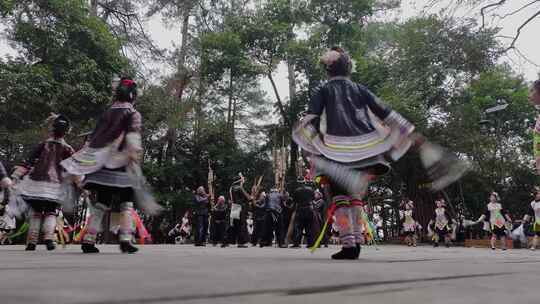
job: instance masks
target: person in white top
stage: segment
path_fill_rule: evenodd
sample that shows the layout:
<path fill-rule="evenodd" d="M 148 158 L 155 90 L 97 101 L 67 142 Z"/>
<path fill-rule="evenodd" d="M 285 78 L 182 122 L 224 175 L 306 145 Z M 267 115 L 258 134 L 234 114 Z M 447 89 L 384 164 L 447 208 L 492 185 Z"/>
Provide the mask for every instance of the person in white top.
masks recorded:
<path fill-rule="evenodd" d="M 532 201 L 530 205 L 534 212 L 534 217 L 533 230 L 535 234 L 532 243 L 531 249 L 534 250 L 536 249 L 538 242 L 538 238 L 540 235 L 540 189 L 537 189 L 534 201 Z"/>
<path fill-rule="evenodd" d="M 502 250 L 507 250 L 506 244 L 507 226 L 511 225 L 512 221 L 506 210 L 502 208 L 499 195 L 497 192 L 492 192 L 490 195 L 490 200 L 487 206 L 487 210 L 475 223 L 479 223 L 485 220 L 489 223 L 490 230 L 492 234 L 491 239 L 491 249 L 494 250 L 496 249 L 496 243 L 498 237 L 501 241 L 501 246 Z"/>

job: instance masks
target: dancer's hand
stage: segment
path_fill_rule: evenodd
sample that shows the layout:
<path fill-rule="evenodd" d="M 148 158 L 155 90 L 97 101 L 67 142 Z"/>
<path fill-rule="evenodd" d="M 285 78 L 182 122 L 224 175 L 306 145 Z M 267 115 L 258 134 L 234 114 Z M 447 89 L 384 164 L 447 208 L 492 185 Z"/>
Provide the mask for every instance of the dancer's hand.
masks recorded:
<path fill-rule="evenodd" d="M 11 188 L 13 186 L 13 182 L 12 181 L 9 177 L 7 177 L 3 178 L 0 182 L 0 186 L 5 189 Z"/>

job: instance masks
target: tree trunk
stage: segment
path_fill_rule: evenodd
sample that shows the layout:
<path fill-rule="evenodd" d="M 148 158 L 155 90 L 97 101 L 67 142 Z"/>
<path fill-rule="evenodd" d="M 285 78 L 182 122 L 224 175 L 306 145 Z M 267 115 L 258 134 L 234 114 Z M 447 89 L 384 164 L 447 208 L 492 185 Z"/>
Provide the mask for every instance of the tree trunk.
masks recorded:
<path fill-rule="evenodd" d="M 289 95 L 290 106 L 290 110 L 294 111 L 297 108 L 296 103 L 297 103 L 296 96 L 296 91 L 295 68 L 291 58 L 288 58 L 287 62 L 288 70 Z M 298 162 L 298 146 L 290 136 L 290 149 L 291 147 L 290 155 L 291 159 L 290 160 L 289 175 L 293 176 L 295 181 L 298 176 L 296 176 L 297 171 L 296 167 Z M 289 135 L 292 131 L 293 123 L 288 123 L 289 131 Z M 285 118 L 285 121 L 288 121 L 288 118 Z"/>
<path fill-rule="evenodd" d="M 98 0 L 90 0 L 90 14 L 93 16 L 97 16 L 98 10 Z"/>
<path fill-rule="evenodd" d="M 231 133 L 231 124 L 233 129 L 234 127 L 233 123 L 232 125 L 233 117 L 233 110 L 234 104 L 233 106 L 234 98 L 233 77 L 233 70 L 231 67 L 230 71 L 229 88 L 228 104 L 227 121 L 227 126 L 229 134 L 234 134 L 234 129 Z"/>
<path fill-rule="evenodd" d="M 189 6 L 184 9 L 183 23 L 182 21 L 181 44 L 179 53 L 178 66 L 178 82 L 179 82 L 177 94 L 178 102 L 172 104 L 173 109 L 175 109 L 182 106 L 181 101 L 182 103 L 183 94 L 186 84 L 187 86 L 188 74 L 187 68 L 185 64 L 188 45 L 189 21 L 191 10 Z M 170 126 L 166 136 L 167 140 L 166 161 L 170 163 L 176 153 L 176 143 L 177 133 L 176 126 Z"/>

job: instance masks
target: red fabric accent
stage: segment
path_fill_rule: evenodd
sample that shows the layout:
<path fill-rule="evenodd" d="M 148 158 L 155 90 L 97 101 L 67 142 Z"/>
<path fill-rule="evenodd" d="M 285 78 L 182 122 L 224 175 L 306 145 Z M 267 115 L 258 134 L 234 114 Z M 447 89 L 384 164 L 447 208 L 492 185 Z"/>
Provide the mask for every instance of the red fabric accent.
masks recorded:
<path fill-rule="evenodd" d="M 335 213 L 335 212 L 338 208 L 342 208 L 346 206 L 339 206 L 335 203 L 337 202 L 332 202 L 332 203 L 327 210 L 327 220 L 329 225 L 333 223 L 333 217 Z M 345 207 L 358 206 L 363 207 L 365 204 L 366 203 L 361 200 L 355 199 L 350 200 L 350 202 L 351 204 Z"/>
<path fill-rule="evenodd" d="M 125 79 L 121 81 L 122 86 L 123 85 L 130 86 L 136 83 L 133 80 L 129 79 Z"/>
<path fill-rule="evenodd" d="M 151 243 L 152 239 L 151 236 L 145 227 L 141 219 L 135 210 L 131 209 L 131 213 L 136 225 L 136 228 L 140 237 L 139 242 L 142 246 L 145 242 L 145 240 L 149 240 Z"/>

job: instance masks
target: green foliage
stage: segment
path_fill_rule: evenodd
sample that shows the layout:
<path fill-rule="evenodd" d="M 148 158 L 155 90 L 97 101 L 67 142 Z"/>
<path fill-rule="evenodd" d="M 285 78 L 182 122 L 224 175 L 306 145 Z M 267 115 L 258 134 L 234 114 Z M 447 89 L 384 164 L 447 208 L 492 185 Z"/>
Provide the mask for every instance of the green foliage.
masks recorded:
<path fill-rule="evenodd" d="M 125 71 L 127 60 L 120 55 L 120 45 L 112 36 L 103 22 L 99 19 L 89 16 L 85 1 L 68 0 L 70 1 L 19 1 L 10 3 L 2 2 L 2 12 L 8 25 L 8 38 L 20 52 L 17 58 L 10 58 L 0 63 L 0 87 L 4 88 L 0 94 L 0 115 L 5 118 L 2 133 L 9 133 L 14 136 L 29 129 L 42 129 L 41 122 L 52 112 L 61 112 L 69 117 L 75 124 L 75 132 L 87 129 L 90 121 L 98 116 L 110 101 L 111 89 L 110 85 L 113 74 L 119 74 Z M 17 153 L 4 154 L 8 151 L 2 151 L 3 157 L 7 157 L 11 160 L 20 159 L 21 155 Z M 24 145 L 38 141 L 41 137 L 31 137 L 17 143 Z M 4 138 L 8 146 L 11 139 Z"/>

